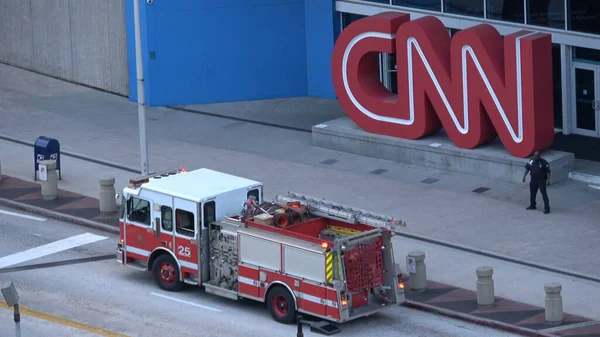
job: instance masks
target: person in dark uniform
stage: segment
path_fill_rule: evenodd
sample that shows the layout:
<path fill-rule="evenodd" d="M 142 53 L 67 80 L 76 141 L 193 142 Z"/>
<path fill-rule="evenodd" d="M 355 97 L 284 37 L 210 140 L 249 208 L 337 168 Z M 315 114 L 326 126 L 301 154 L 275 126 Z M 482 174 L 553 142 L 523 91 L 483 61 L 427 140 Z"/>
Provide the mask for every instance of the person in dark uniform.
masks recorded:
<path fill-rule="evenodd" d="M 530 185 L 530 205 L 525 209 L 530 210 L 536 209 L 536 201 L 538 188 L 542 195 L 544 203 L 544 214 L 550 213 L 549 201 L 546 187 L 551 183 L 551 170 L 548 162 L 540 156 L 540 152 L 536 151 L 532 159 L 529 160 L 525 166 L 525 172 L 523 178 L 523 182 L 526 182 L 526 177 L 529 172 L 531 176 Z"/>

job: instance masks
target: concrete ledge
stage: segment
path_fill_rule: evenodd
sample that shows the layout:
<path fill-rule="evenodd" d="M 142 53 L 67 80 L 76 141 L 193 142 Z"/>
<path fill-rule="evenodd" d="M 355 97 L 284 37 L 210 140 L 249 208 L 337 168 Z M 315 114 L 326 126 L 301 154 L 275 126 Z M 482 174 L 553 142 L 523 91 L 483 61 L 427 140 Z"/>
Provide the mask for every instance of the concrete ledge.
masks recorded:
<path fill-rule="evenodd" d="M 39 207 L 26 204 L 3 198 L 0 198 L 0 205 L 40 215 L 49 218 L 72 223 L 97 230 L 117 235 L 119 235 L 119 228 L 115 226 L 111 226 L 106 224 L 90 220 L 69 215 Z"/>
<path fill-rule="evenodd" d="M 438 314 L 444 316 L 465 321 L 471 323 L 513 333 L 521 334 L 525 336 L 538 337 L 557 337 L 557 335 L 552 334 L 505 323 L 462 313 L 414 301 L 407 300 L 403 305 L 403 306 L 415 309 Z"/>
<path fill-rule="evenodd" d="M 527 159 L 514 157 L 508 153 L 498 139 L 490 144 L 469 150 L 456 147 L 443 132 L 417 140 L 408 140 L 368 133 L 360 128 L 348 117 L 342 117 L 312 127 L 312 145 L 319 147 L 382 159 L 458 173 L 476 176 L 489 179 L 518 183 L 522 183 L 522 177 Z M 545 152 L 541 155 L 551 164 L 553 183 L 569 179 L 569 172 L 574 168 L 575 156 L 571 153 L 550 150 Z"/>
<path fill-rule="evenodd" d="M 570 172 L 569 176 L 570 178 L 571 179 L 587 183 L 596 185 L 600 185 L 600 176 L 593 175 L 579 172 Z"/>

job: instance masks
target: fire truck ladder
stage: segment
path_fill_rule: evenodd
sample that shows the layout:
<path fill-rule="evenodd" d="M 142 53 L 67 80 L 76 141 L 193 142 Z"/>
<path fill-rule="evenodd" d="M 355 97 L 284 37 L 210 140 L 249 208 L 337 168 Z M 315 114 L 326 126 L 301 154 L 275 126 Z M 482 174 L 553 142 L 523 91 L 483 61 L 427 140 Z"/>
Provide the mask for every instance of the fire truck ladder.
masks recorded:
<path fill-rule="evenodd" d="M 288 196 L 277 195 L 275 199 L 279 202 L 299 202 L 307 206 L 310 212 L 315 215 L 334 219 L 353 224 L 357 224 L 361 223 L 377 227 L 385 228 L 394 231 L 396 226 L 406 227 L 406 223 L 391 217 L 356 208 L 351 207 L 321 199 L 293 192 L 288 192 Z"/>
<path fill-rule="evenodd" d="M 152 178 L 159 177 L 159 178 L 166 177 L 180 173 L 186 171 L 182 168 L 176 168 L 178 169 L 174 169 L 156 172 L 148 175 L 144 176 L 137 177 L 133 179 L 130 179 L 129 183 L 133 186 L 138 188 L 141 184 L 146 183 Z"/>

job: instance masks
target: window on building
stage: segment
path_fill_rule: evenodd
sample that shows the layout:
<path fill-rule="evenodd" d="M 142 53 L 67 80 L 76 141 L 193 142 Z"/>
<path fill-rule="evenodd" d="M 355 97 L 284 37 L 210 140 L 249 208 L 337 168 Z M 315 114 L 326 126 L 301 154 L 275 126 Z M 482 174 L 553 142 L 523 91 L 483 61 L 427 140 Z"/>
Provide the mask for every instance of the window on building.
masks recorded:
<path fill-rule="evenodd" d="M 364 0 L 364 1 L 376 3 L 385 4 L 390 4 L 390 0 Z"/>
<path fill-rule="evenodd" d="M 384 84 L 389 91 L 395 94 L 398 94 L 397 87 L 397 65 L 396 54 L 395 53 L 391 54 L 386 54 L 385 58 L 387 62 L 387 67 L 383 68 L 384 72 L 383 76 L 387 76 L 387 81 L 384 81 Z"/>
<path fill-rule="evenodd" d="M 484 17 L 484 0 L 444 0 L 444 12 L 463 15 L 478 17 Z"/>
<path fill-rule="evenodd" d="M 204 227 L 207 228 L 210 223 L 216 221 L 216 205 L 215 201 L 209 201 L 211 202 L 206 202 L 203 207 L 203 219 Z"/>
<path fill-rule="evenodd" d="M 485 0 L 488 2 L 486 4 L 487 18 L 497 20 L 520 23 L 524 23 L 524 0 Z"/>
<path fill-rule="evenodd" d="M 193 237 L 195 233 L 194 218 L 194 214 L 188 211 L 183 210 L 179 209 L 176 209 L 176 232 L 179 234 L 188 236 Z"/>
<path fill-rule="evenodd" d="M 172 208 L 167 206 L 162 206 L 161 209 L 161 226 L 162 230 L 167 231 L 172 231 Z"/>
<path fill-rule="evenodd" d="M 365 18 L 368 16 L 363 15 L 348 13 L 342 13 L 342 24 L 343 28 L 347 27 L 347 26 L 356 21 L 363 18 Z"/>
<path fill-rule="evenodd" d="M 550 27 L 560 29 L 565 29 L 565 0 L 527 0 L 527 23 L 533 25 Z"/>
<path fill-rule="evenodd" d="M 573 47 L 573 56 L 574 60 L 582 62 L 591 63 L 595 63 L 600 64 L 600 50 L 580 47 Z"/>
<path fill-rule="evenodd" d="M 441 0 L 392 0 L 392 5 L 416 8 L 434 11 L 441 11 Z"/>
<path fill-rule="evenodd" d="M 598 24 L 598 19 L 600 19 L 600 1 L 596 0 L 567 0 L 567 8 L 568 12 L 567 16 L 568 22 L 568 29 L 574 31 L 596 34 L 600 34 L 600 24 Z"/>
<path fill-rule="evenodd" d="M 448 28 L 449 33 L 451 38 L 455 36 L 454 35 L 460 31 L 461 31 L 460 29 Z"/>
<path fill-rule="evenodd" d="M 136 197 L 132 197 L 127 200 L 128 220 L 130 221 L 150 226 L 150 202 L 146 200 Z"/>

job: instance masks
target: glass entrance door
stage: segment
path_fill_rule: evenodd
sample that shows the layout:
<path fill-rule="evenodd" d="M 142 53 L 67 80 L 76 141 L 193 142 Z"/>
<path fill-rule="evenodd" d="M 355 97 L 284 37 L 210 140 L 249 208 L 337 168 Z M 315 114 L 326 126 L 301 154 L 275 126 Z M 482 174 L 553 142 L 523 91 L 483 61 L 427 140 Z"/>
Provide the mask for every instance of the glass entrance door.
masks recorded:
<path fill-rule="evenodd" d="M 575 105 L 572 116 L 573 133 L 593 137 L 600 137 L 600 66 L 587 64 L 576 64 L 574 74 L 574 89 Z"/>

